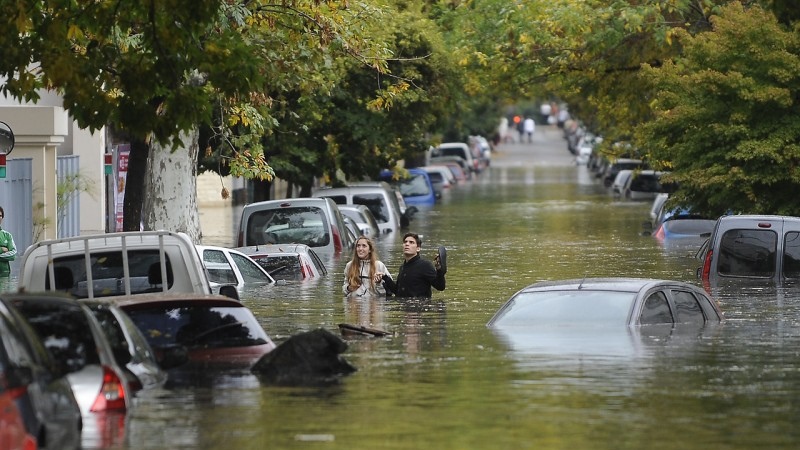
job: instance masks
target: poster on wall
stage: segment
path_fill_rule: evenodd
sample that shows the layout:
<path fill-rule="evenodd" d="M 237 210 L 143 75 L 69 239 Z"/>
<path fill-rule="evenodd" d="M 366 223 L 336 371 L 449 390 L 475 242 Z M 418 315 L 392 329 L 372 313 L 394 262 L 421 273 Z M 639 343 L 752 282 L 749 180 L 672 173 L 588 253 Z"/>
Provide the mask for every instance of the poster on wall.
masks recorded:
<path fill-rule="evenodd" d="M 116 232 L 123 231 L 123 212 L 125 189 L 127 179 L 128 163 L 130 152 L 130 144 L 121 144 L 115 147 L 116 165 L 114 172 L 114 183 L 115 229 Z"/>

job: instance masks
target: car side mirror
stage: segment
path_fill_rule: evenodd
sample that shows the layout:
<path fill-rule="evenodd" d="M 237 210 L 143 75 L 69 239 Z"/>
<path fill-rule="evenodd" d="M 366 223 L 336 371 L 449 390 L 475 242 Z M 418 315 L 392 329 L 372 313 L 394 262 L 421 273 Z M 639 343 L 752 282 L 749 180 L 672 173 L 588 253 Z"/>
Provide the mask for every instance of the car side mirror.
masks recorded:
<path fill-rule="evenodd" d="M 240 299 L 238 292 L 235 286 L 231 285 L 221 285 L 219 291 L 220 295 L 226 296 L 235 300 L 239 301 Z"/>
<path fill-rule="evenodd" d="M 33 375 L 33 371 L 30 367 L 24 366 L 10 366 L 4 372 L 6 387 L 13 388 L 26 386 L 32 383 L 34 378 Z"/>

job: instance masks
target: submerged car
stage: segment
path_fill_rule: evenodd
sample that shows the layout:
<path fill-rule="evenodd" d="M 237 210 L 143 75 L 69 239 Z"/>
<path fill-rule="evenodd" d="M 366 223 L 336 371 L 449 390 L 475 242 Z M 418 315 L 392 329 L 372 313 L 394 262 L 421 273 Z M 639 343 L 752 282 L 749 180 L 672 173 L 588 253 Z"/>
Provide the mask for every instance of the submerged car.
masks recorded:
<path fill-rule="evenodd" d="M 425 170 L 418 168 L 407 169 L 407 176 L 387 170 L 380 171 L 379 179 L 388 183 L 396 188 L 402 195 L 407 205 L 426 206 L 433 206 L 436 202 L 436 194 L 430 176 Z"/>
<path fill-rule="evenodd" d="M 275 284 L 275 279 L 255 261 L 246 255 L 234 249 L 214 246 L 196 245 L 207 271 L 212 288 L 217 292 L 222 284 L 234 286 L 238 289 L 242 289 L 246 285 L 260 285 Z"/>
<path fill-rule="evenodd" d="M 249 309 L 237 300 L 222 295 L 172 294 L 157 293 L 115 298 L 111 300 L 127 313 L 157 353 L 177 347 L 186 349 L 189 362 L 176 368 L 187 372 L 217 367 L 221 368 L 251 365 L 265 354 L 273 350 L 275 345 Z"/>
<path fill-rule="evenodd" d="M 710 236 L 698 252 L 697 257 L 703 261 L 702 267 L 698 269 L 698 275 L 706 288 L 714 288 L 721 284 L 736 284 L 749 283 L 779 285 L 785 283 L 800 283 L 800 217 L 769 215 L 728 215 L 718 218 Z"/>
<path fill-rule="evenodd" d="M 297 198 L 259 202 L 248 204 L 243 207 L 239 228 L 238 247 L 263 244 L 290 244 L 294 243 L 305 244 L 313 248 L 319 253 L 329 257 L 349 251 L 353 244 L 349 239 L 341 213 L 335 203 L 331 199 L 315 197 L 316 198 Z"/>
<path fill-rule="evenodd" d="M 724 318 L 716 302 L 702 289 L 688 283 L 667 280 L 628 278 L 585 278 L 567 280 L 539 282 L 520 290 L 509 299 L 488 322 L 487 326 L 492 327 L 619 326 L 694 324 L 719 323 Z"/>
<path fill-rule="evenodd" d="M 363 205 L 338 205 L 339 208 L 343 215 L 351 218 L 356 224 L 361 235 L 369 237 L 372 239 L 377 239 L 381 236 L 378 224 L 374 216 L 369 208 Z"/>
<path fill-rule="evenodd" d="M 0 393 L 4 397 L 10 397 L 19 414 L 25 428 L 26 436 L 20 436 L 20 441 L 26 445 L 36 444 L 32 448 L 56 450 L 80 448 L 81 442 L 82 420 L 81 412 L 69 382 L 64 374 L 27 321 L 11 303 L 7 301 L 5 295 L 0 295 Z M 36 441 L 31 443 L 31 436 Z"/>
<path fill-rule="evenodd" d="M 312 248 L 302 244 L 289 244 L 287 245 L 265 245 L 242 247 L 236 248 L 255 261 L 273 277 L 278 280 L 293 281 L 299 281 L 321 277 L 327 274 L 327 269 L 322 261 Z"/>

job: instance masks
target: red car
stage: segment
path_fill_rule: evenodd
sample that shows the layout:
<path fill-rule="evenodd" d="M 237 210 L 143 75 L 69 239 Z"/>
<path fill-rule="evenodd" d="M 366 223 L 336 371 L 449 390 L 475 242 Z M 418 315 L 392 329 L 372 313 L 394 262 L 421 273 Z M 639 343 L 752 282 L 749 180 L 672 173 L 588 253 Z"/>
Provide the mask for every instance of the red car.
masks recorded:
<path fill-rule="evenodd" d="M 177 347 L 185 347 L 188 353 L 188 364 L 177 369 L 200 369 L 211 366 L 249 366 L 276 347 L 250 310 L 240 302 L 227 296 L 184 293 L 171 294 L 155 293 L 115 298 L 111 300 L 127 313 L 144 335 L 156 353 Z"/>

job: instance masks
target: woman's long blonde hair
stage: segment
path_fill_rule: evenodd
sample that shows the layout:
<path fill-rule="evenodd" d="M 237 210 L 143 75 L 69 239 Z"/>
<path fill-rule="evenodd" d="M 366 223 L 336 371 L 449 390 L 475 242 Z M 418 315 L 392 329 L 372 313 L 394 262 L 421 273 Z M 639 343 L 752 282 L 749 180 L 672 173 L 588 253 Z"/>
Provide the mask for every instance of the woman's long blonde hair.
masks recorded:
<path fill-rule="evenodd" d="M 357 286 L 362 284 L 361 275 L 361 262 L 358 256 L 357 249 L 357 245 L 361 240 L 365 240 L 369 248 L 369 253 L 367 257 L 369 261 L 369 279 L 370 287 L 374 289 L 374 277 L 376 270 L 376 262 L 378 259 L 378 255 L 374 245 L 370 238 L 362 235 L 355 241 L 353 254 L 347 275 L 348 284 L 351 286 Z"/>

